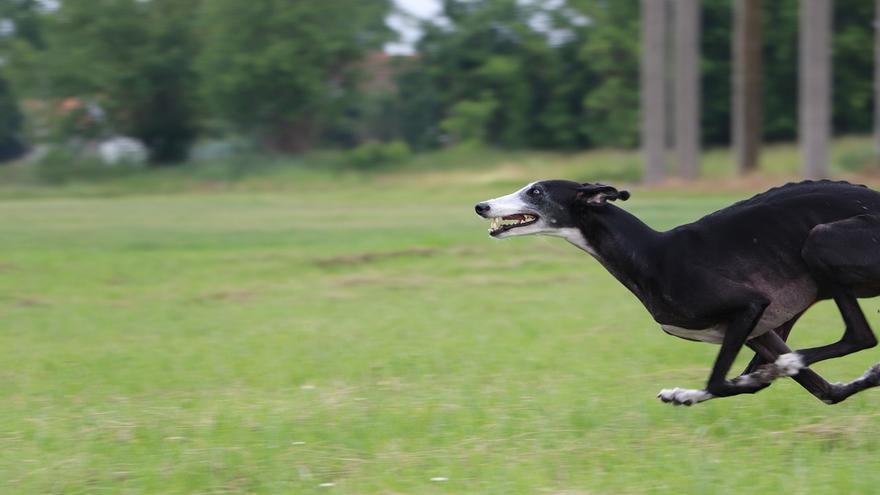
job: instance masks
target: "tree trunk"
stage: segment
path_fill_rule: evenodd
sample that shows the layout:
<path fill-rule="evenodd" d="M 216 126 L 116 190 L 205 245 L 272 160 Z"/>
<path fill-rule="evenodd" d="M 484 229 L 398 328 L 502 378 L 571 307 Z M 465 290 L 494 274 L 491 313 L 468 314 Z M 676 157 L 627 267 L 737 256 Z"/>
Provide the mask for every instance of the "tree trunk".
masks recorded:
<path fill-rule="evenodd" d="M 699 30 L 700 8 L 699 0 L 677 0 L 674 5 L 676 39 L 675 44 L 676 70 L 675 85 L 675 142 L 680 176 L 687 179 L 696 178 L 699 174 L 700 136 L 699 132 L 700 112 Z"/>
<path fill-rule="evenodd" d="M 666 27 L 665 0 L 641 0 L 642 43 L 641 66 L 640 76 L 641 82 L 640 98 L 641 102 L 641 143 L 645 169 L 644 180 L 649 183 L 657 182 L 664 177 L 665 129 L 665 93 L 664 88 L 665 74 L 665 35 Z"/>
<path fill-rule="evenodd" d="M 761 0 L 734 0 L 734 28 L 733 51 L 734 57 L 733 86 L 732 138 L 737 172 L 742 175 L 755 170 L 759 167 L 761 139 L 761 52 L 762 39 L 760 13 L 761 9 Z"/>
<path fill-rule="evenodd" d="M 814 179 L 827 177 L 828 144 L 830 132 L 831 80 L 830 36 L 831 32 L 831 0 L 801 0 L 800 7 L 799 48 L 799 142 L 803 164 L 803 173 L 806 178 Z"/>

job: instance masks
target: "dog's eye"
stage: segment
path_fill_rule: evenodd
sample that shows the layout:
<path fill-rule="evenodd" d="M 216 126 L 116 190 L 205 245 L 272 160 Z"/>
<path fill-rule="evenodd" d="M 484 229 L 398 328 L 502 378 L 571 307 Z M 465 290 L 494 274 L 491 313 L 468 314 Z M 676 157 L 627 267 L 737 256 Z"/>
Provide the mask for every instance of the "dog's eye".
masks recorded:
<path fill-rule="evenodd" d="M 532 188 L 527 191 L 528 196 L 537 197 L 542 195 L 543 193 L 540 189 L 536 188 Z"/>

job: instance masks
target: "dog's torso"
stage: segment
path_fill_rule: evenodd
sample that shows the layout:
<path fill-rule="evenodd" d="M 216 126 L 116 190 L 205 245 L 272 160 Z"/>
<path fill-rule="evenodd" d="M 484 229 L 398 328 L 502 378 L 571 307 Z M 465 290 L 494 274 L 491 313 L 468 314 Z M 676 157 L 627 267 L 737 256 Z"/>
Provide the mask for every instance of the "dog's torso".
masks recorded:
<path fill-rule="evenodd" d="M 755 337 L 773 329 L 801 313 L 818 300 L 828 297 L 822 281 L 815 279 L 808 269 L 801 251 L 815 226 L 867 214 L 880 214 L 880 194 L 867 188 L 846 183 L 820 181 L 790 184 L 776 188 L 713 213 L 695 222 L 678 227 L 662 234 L 662 240 L 649 256 L 656 256 L 650 263 L 657 270 L 641 281 L 636 294 L 665 332 L 690 340 L 719 343 L 723 340 L 725 315 L 714 312 L 741 291 L 761 294 L 769 303 L 750 337 Z"/>

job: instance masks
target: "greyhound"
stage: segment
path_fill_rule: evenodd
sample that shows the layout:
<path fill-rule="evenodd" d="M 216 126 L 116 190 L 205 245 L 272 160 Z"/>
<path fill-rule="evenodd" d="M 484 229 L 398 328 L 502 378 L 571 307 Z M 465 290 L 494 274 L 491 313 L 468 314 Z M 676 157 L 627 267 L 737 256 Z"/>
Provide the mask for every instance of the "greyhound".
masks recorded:
<path fill-rule="evenodd" d="M 536 234 L 561 237 L 591 255 L 639 299 L 665 333 L 690 340 L 721 344 L 705 389 L 666 388 L 657 395 L 662 401 L 678 405 L 691 405 L 715 398 L 761 391 L 777 378 L 790 376 L 827 405 L 837 403 L 862 390 L 880 385 L 880 363 L 851 382 L 830 384 L 808 367 L 812 364 L 876 346 L 877 340 L 856 299 L 880 295 L 880 193 L 861 185 L 829 181 L 806 181 L 777 187 L 665 232 L 657 232 L 611 201 L 628 199 L 631 194 L 608 185 L 547 179 L 529 184 L 512 194 L 478 203 L 475 207 L 477 214 L 491 221 L 489 235 L 495 239 Z M 785 342 L 797 319 L 816 302 L 833 298 L 846 325 L 841 339 L 833 344 L 792 351 Z M 727 375 L 743 345 L 757 353 L 741 375 L 729 380 Z"/>

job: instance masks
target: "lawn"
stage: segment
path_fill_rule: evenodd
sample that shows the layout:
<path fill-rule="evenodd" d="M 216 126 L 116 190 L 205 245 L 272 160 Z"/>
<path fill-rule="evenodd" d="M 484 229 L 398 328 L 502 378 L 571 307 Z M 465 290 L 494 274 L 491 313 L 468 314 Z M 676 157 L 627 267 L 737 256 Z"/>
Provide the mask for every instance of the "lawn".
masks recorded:
<path fill-rule="evenodd" d="M 591 258 L 559 239 L 529 238 L 493 241 L 471 209 L 474 202 L 505 193 L 538 170 L 528 165 L 501 165 L 478 172 L 379 174 L 340 180 L 278 178 L 273 185 L 111 196 L 6 194 L 0 209 L 0 493 L 266 493 L 427 494 L 818 493 L 877 493 L 880 486 L 880 391 L 868 391 L 836 406 L 825 406 L 788 379 L 759 394 L 707 402 L 691 408 L 675 408 L 654 398 L 660 388 L 701 386 L 718 347 L 676 339 L 660 331 L 636 300 Z M 690 192 L 678 190 L 636 190 L 624 207 L 660 230 L 692 219 L 750 194 L 740 190 Z M 827 303 L 811 311 L 793 333 L 796 347 L 825 343 L 839 337 L 843 323 Z M 877 349 L 815 367 L 832 381 L 852 379 L 880 359 Z M 870 320 L 877 323 L 878 302 L 863 301 Z M 574 176 L 589 179 L 594 172 L 584 166 Z"/>

